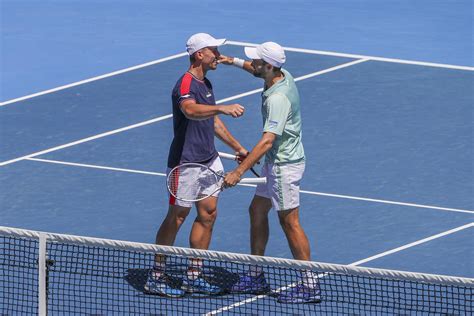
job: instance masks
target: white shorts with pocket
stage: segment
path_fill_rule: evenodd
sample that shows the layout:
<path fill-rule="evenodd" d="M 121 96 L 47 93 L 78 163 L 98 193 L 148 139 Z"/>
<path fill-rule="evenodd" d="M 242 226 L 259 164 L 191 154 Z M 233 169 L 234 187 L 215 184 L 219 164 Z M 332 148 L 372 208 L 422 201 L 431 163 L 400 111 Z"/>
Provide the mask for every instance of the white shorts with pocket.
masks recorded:
<path fill-rule="evenodd" d="M 264 163 L 262 167 L 261 176 L 267 178 L 267 182 L 264 184 L 258 184 L 256 190 L 255 195 L 270 199 L 274 209 L 278 211 L 287 210 L 299 207 L 300 202 L 299 199 L 300 184 L 305 168 L 305 162 L 304 160 L 300 162 L 284 164 L 280 165 L 268 163 Z"/>
<path fill-rule="evenodd" d="M 179 174 L 177 189 L 179 194 L 179 190 L 185 190 L 190 187 L 193 182 L 199 177 L 199 169 L 188 168 L 190 169 L 186 169 L 184 173 Z M 224 169 L 221 161 L 219 157 L 217 157 L 206 165 L 217 173 L 220 174 L 224 174 Z M 176 199 L 176 198 L 169 193 L 169 205 L 175 205 L 185 207 L 192 207 L 193 202 L 189 202 Z M 218 191 L 214 193 L 211 195 L 218 198 L 220 191 Z M 204 191 L 200 192 L 202 194 L 210 194 L 213 192 L 208 192 Z M 168 175 L 172 168 L 167 168 L 167 175 Z M 216 188 L 211 187 L 210 190 L 214 190 Z"/>

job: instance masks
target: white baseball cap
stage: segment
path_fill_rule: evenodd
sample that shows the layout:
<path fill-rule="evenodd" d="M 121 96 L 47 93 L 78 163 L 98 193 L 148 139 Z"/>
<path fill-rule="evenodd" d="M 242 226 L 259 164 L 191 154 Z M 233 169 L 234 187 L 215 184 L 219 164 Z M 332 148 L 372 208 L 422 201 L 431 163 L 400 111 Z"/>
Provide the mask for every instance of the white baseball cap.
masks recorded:
<path fill-rule="evenodd" d="M 252 59 L 261 59 L 270 64 L 274 66 L 279 68 L 285 63 L 286 59 L 285 53 L 283 48 L 278 44 L 274 42 L 266 42 L 256 47 L 245 47 L 245 52 L 246 56 Z"/>
<path fill-rule="evenodd" d="M 186 44 L 186 48 L 189 55 L 193 54 L 197 51 L 203 48 L 207 47 L 211 47 L 223 45 L 226 41 L 226 39 L 216 39 L 210 35 L 206 33 L 198 33 L 193 35 L 188 39 L 188 40 Z"/>

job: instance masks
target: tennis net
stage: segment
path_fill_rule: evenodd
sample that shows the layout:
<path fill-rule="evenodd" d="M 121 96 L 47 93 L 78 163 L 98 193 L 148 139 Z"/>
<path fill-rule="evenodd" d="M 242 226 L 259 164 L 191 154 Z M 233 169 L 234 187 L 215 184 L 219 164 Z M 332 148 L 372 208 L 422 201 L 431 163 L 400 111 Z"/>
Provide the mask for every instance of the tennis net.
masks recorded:
<path fill-rule="evenodd" d="M 158 315 L 206 315 L 251 314 L 255 315 L 310 314 L 360 315 L 395 314 L 433 314 L 466 315 L 473 313 L 473 298 L 474 279 L 415 273 L 311 262 L 164 246 L 39 232 L 5 227 L 0 227 L 0 315 L 23 314 L 61 315 L 68 314 L 109 315 Z M 163 254 L 167 257 L 166 272 L 177 287 L 184 277 L 190 259 L 203 258 L 203 273 L 209 282 L 223 289 L 221 295 L 188 294 L 180 298 L 168 298 L 144 293 L 144 288 L 155 254 Z M 317 276 L 321 291 L 321 303 L 289 304 L 279 303 L 276 297 L 279 292 L 293 287 L 300 282 L 302 271 L 312 270 Z M 257 295 L 232 293 L 231 289 L 240 276 L 256 265 L 261 267 L 272 290 L 268 293 Z"/>

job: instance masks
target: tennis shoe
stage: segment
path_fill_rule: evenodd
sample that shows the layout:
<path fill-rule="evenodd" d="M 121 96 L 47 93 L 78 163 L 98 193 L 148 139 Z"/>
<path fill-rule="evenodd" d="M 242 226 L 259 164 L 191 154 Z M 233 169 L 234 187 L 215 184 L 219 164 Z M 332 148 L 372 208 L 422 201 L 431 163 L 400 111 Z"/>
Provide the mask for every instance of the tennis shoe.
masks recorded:
<path fill-rule="evenodd" d="M 222 289 L 219 287 L 215 285 L 213 285 L 208 282 L 201 276 L 199 276 L 199 277 L 195 279 L 185 278 L 183 279 L 183 283 L 181 288 L 186 292 L 189 293 L 195 293 L 211 295 L 217 295 L 222 293 Z"/>
<path fill-rule="evenodd" d="M 321 303 L 321 292 L 318 284 L 314 289 L 308 286 L 303 284 L 299 284 L 282 292 L 278 296 L 278 302 L 281 303 Z"/>
<path fill-rule="evenodd" d="M 247 274 L 240 275 L 237 283 L 232 286 L 231 292 L 235 293 L 248 294 L 262 294 L 270 292 L 270 287 L 267 282 L 265 278 L 263 272 L 257 276 L 251 276 Z"/>
<path fill-rule="evenodd" d="M 153 270 L 150 270 L 146 283 L 144 286 L 144 292 L 150 294 L 155 294 L 166 297 L 174 298 L 183 297 L 186 293 L 181 289 L 172 287 L 164 274 L 157 278 L 158 277 L 153 276 Z"/>

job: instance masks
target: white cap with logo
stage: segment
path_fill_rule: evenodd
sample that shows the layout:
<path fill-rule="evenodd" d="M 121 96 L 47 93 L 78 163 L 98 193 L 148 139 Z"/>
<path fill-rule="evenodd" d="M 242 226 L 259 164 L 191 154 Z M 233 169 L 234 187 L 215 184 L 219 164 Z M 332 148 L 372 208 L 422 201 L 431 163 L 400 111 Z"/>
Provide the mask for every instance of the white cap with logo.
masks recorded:
<path fill-rule="evenodd" d="M 226 42 L 226 39 L 216 39 L 210 35 L 206 33 L 199 33 L 192 35 L 188 40 L 186 44 L 186 48 L 189 55 L 193 54 L 197 51 L 206 47 L 214 47 L 222 45 Z"/>
<path fill-rule="evenodd" d="M 261 59 L 275 67 L 279 68 L 285 63 L 286 59 L 285 53 L 283 48 L 278 44 L 274 42 L 266 42 L 256 47 L 245 47 L 245 52 L 246 56 L 252 59 Z"/>

